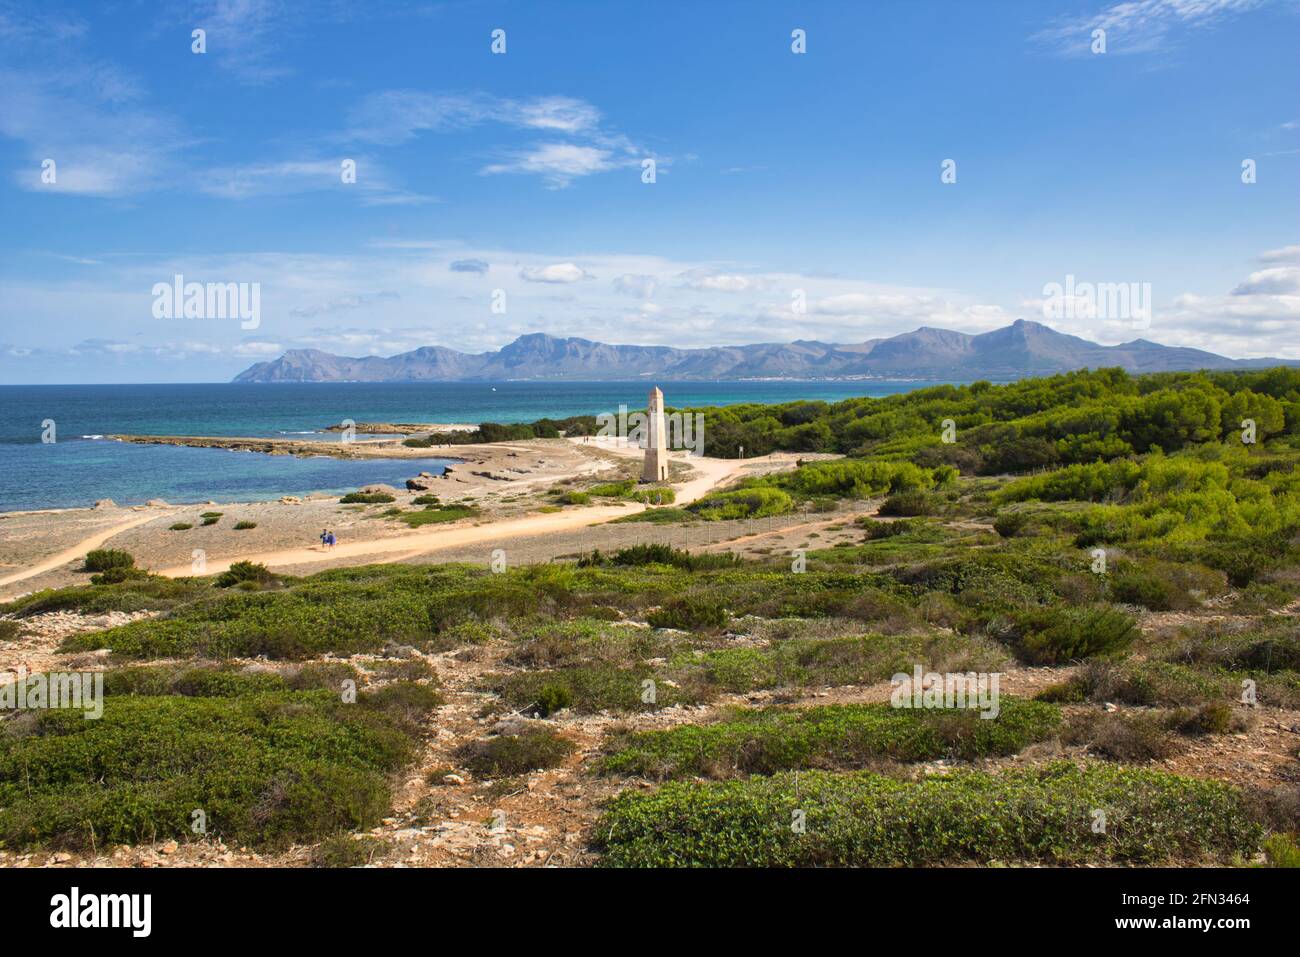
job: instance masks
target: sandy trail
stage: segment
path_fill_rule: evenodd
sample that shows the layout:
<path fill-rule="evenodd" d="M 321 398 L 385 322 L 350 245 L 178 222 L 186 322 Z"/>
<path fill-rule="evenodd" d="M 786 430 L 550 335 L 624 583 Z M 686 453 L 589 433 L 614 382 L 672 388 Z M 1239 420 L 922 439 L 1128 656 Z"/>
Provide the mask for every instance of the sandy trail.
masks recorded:
<path fill-rule="evenodd" d="M 235 561 L 249 561 L 269 567 L 327 562 L 339 559 L 400 553 L 393 561 L 437 550 L 505 539 L 572 530 L 642 510 L 645 506 L 629 503 L 583 509 L 575 512 L 542 514 L 477 526 L 443 528 L 378 540 L 345 542 L 328 551 L 317 546 L 241 555 L 226 559 L 207 562 L 204 571 L 196 573 L 191 565 L 177 566 L 154 572 L 167 577 L 179 577 L 216 574 L 226 570 Z"/>
<path fill-rule="evenodd" d="M 67 563 L 83 557 L 90 551 L 100 547 L 109 539 L 120 533 L 158 518 L 159 513 L 155 510 L 152 514 L 140 515 L 129 521 L 105 529 L 86 539 L 43 560 L 39 563 L 4 577 L 0 579 L 1 587 L 56 569 Z"/>
<path fill-rule="evenodd" d="M 236 561 L 250 561 L 272 567 L 322 563 L 344 558 L 379 556 L 378 562 L 398 561 L 434 551 L 502 540 L 571 531 L 641 511 L 646 507 L 634 502 L 584 508 L 576 511 L 539 514 L 482 525 L 438 528 L 385 539 L 345 542 L 328 551 L 316 546 L 241 555 L 219 560 L 209 560 L 201 574 L 219 574 Z M 743 469 L 746 463 L 737 460 L 692 458 L 689 463 L 700 475 L 676 488 L 678 505 L 692 502 Z M 181 565 L 154 572 L 167 577 L 183 577 L 197 574 L 191 565 Z M 601 445 L 623 454 L 641 456 L 641 449 L 617 449 Z"/>

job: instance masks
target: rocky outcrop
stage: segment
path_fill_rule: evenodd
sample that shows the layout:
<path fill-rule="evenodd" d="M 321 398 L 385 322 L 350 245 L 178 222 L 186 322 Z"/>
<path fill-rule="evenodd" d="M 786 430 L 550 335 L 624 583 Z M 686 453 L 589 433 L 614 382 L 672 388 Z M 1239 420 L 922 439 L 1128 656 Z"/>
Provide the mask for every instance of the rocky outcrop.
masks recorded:
<path fill-rule="evenodd" d="M 408 491 L 427 491 L 433 488 L 434 483 L 438 481 L 437 477 L 426 471 L 422 471 L 416 477 L 406 480 L 405 484 Z"/>

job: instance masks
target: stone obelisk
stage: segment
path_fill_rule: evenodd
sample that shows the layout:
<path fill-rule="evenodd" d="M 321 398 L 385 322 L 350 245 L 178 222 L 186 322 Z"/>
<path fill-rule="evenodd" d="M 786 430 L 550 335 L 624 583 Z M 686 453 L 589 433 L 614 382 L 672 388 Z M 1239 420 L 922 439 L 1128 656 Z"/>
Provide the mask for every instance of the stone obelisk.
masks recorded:
<path fill-rule="evenodd" d="M 645 450 L 642 478 L 643 482 L 665 481 L 668 477 L 668 455 L 663 392 L 656 386 L 650 392 L 648 398 Z"/>

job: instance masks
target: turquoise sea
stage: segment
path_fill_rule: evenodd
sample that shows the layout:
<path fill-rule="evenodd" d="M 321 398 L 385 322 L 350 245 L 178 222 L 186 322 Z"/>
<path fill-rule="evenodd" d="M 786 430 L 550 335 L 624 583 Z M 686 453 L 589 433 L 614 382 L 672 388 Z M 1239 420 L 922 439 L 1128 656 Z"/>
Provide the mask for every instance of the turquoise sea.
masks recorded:
<path fill-rule="evenodd" d="M 173 503 L 262 500 L 315 491 L 345 491 L 367 482 L 398 483 L 421 469 L 439 472 L 446 460 L 337 460 L 166 446 L 131 445 L 102 439 L 109 433 L 135 434 L 334 438 L 338 433 L 315 433 L 348 417 L 356 422 L 508 423 L 555 417 L 643 408 L 650 383 L 644 382 L 329 383 L 0 386 L 0 511 L 88 506 L 101 497 L 132 505 L 157 497 Z M 670 406 L 722 405 L 743 402 L 777 403 L 801 399 L 837 400 L 857 396 L 884 396 L 934 383 L 874 381 L 657 382 Z M 46 420 L 54 421 L 55 443 L 41 442 Z"/>

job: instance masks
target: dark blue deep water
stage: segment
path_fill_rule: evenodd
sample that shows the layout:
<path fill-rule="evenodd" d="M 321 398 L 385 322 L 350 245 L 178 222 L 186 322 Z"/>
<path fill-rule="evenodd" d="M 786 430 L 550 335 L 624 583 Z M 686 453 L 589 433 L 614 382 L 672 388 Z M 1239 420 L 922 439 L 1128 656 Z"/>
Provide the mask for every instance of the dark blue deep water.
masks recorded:
<path fill-rule="evenodd" d="M 419 470 L 439 471 L 445 460 L 338 460 L 167 446 L 131 445 L 92 438 L 113 433 L 137 434 L 333 438 L 338 433 L 312 434 L 346 418 L 361 422 L 504 423 L 616 411 L 620 404 L 643 409 L 649 383 L 500 382 L 496 383 L 337 383 L 0 386 L 0 511 L 86 506 L 103 497 L 128 505 L 159 497 L 170 502 L 249 501 L 317 491 L 344 491 L 369 482 L 399 484 Z M 720 405 L 741 402 L 779 403 L 799 399 L 837 400 L 857 396 L 882 396 L 917 388 L 914 382 L 773 382 L 659 383 L 670 406 Z M 42 444 L 42 422 L 55 421 L 57 443 Z"/>

